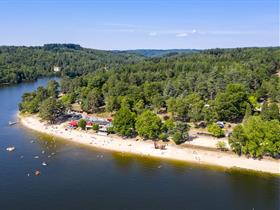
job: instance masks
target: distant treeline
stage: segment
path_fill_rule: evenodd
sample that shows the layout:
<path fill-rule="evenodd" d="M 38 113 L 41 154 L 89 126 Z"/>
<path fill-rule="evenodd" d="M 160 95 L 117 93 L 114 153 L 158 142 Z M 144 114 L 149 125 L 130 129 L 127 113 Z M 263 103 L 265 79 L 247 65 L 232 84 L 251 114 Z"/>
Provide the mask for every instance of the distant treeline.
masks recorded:
<path fill-rule="evenodd" d="M 133 53 L 147 57 L 157 57 L 168 56 L 172 56 L 185 53 L 191 53 L 200 52 L 200 50 L 192 49 L 171 49 L 167 50 L 147 49 L 141 49 L 137 50 L 131 50 L 123 51 L 129 53 Z"/>
<path fill-rule="evenodd" d="M 73 44 L 47 44 L 41 47 L 26 47 L 4 46 L 0 46 L 0 85 L 2 84 L 19 83 L 23 81 L 30 81 L 42 76 L 59 75 L 66 75 L 72 77 L 95 71 L 101 69 L 109 69 L 124 64 L 130 64 L 138 62 L 144 58 L 137 54 L 121 52 L 114 52 L 82 48 L 81 46 Z M 54 66 L 61 67 L 61 72 L 57 73 L 54 72 Z"/>

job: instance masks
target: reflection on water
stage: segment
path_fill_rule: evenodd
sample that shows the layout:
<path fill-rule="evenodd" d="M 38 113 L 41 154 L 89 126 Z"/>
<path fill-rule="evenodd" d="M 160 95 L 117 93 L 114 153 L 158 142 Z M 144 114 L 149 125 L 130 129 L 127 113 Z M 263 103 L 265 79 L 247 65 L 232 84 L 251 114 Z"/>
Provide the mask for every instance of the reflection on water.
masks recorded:
<path fill-rule="evenodd" d="M 166 160 L 107 151 L 88 147 L 31 131 L 24 128 L 19 124 L 11 127 L 7 126 L 8 121 L 14 119 L 17 108 L 17 104 L 23 92 L 30 91 L 41 85 L 46 84 L 47 80 L 40 80 L 34 83 L 28 83 L 0 89 L 0 96 L 2 100 L 0 106 L 0 209 L 8 210 L 27 209 L 57 209 L 61 210 L 82 209 L 188 209 L 259 209 L 272 210 L 279 209 L 280 178 L 235 170 L 227 170 L 220 168 Z M 16 151 L 10 153 L 4 150 L 9 146 L 16 146 Z M 41 170 L 41 176 L 35 178 L 34 171 Z M 46 161 L 47 165 L 43 167 L 42 163 Z"/>

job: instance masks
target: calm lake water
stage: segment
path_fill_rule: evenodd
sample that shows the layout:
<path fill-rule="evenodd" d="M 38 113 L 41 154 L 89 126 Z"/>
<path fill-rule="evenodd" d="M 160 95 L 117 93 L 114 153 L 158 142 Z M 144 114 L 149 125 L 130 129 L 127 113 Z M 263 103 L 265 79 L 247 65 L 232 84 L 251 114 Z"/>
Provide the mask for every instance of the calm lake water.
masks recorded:
<path fill-rule="evenodd" d="M 197 210 L 201 209 L 264 210 L 280 210 L 280 178 L 255 174 L 249 174 L 243 171 L 227 171 L 222 169 L 208 168 L 189 164 L 138 157 L 89 148 L 62 140 L 44 136 L 26 129 L 19 124 L 9 127 L 7 122 L 16 120 L 17 105 L 23 93 L 27 91 L 32 91 L 40 85 L 45 85 L 49 79 L 41 79 L 33 83 L 26 83 L 15 86 L 0 88 L 0 191 L 0 210 L 25 210 L 42 209 L 62 210 L 81 209 L 85 210 L 92 209 L 110 209 L 114 210 L 123 209 L 135 210 L 156 209 L 192 209 Z M 17 151 L 9 153 L 5 150 L 9 146 L 15 146 Z M 38 169 L 42 172 L 41 176 L 35 177 L 33 172 Z M 47 162 L 48 166 L 42 166 L 43 161 Z M 33 156 L 39 156 L 38 160 Z"/>

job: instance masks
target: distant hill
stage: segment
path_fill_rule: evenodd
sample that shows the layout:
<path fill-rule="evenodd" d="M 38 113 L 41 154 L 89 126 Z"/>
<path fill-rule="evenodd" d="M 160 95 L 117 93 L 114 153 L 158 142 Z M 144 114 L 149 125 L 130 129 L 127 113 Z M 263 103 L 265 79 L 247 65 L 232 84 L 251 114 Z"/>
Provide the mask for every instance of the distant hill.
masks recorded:
<path fill-rule="evenodd" d="M 174 68 L 174 63 L 176 63 L 176 68 L 186 69 L 187 64 L 191 63 L 196 65 L 197 59 L 202 59 L 202 63 L 207 60 L 210 55 L 214 60 L 217 59 L 229 61 L 232 58 L 236 59 L 231 63 L 243 61 L 244 57 L 248 57 L 246 63 L 250 62 L 251 57 L 249 55 L 257 53 L 259 61 L 263 57 L 266 59 L 271 58 L 265 54 L 274 54 L 279 52 L 279 48 L 247 48 L 225 49 L 211 49 L 207 50 L 185 49 L 171 49 L 167 50 L 149 49 L 127 50 L 122 51 L 115 50 L 111 51 L 86 48 L 76 44 L 46 44 L 42 46 L 33 46 L 29 47 L 23 46 L 0 46 L 0 86 L 4 84 L 14 84 L 26 81 L 31 81 L 43 76 L 64 76 L 75 77 L 98 71 L 118 70 L 121 73 L 125 68 L 132 69 L 138 69 L 138 66 L 148 66 L 147 69 L 152 72 L 154 68 L 163 68 L 156 65 L 158 63 L 165 64 L 169 70 Z M 179 61 L 183 63 L 178 66 Z M 219 68 L 223 68 L 224 63 Z M 255 65 L 253 62 L 249 65 Z M 201 69 L 201 66 L 196 69 Z M 237 67 L 231 67 L 234 69 Z"/>
<path fill-rule="evenodd" d="M 0 85 L 4 84 L 21 83 L 19 82 L 34 80 L 42 76 L 61 75 L 76 76 L 102 69 L 106 70 L 107 69 L 114 68 L 120 65 L 131 64 L 136 63 L 144 59 L 142 55 L 131 53 L 122 52 L 122 51 L 117 52 L 84 48 L 79 45 L 73 44 L 46 44 L 43 46 L 28 47 L 24 46 L 0 46 Z M 61 71 L 59 72 L 54 72 L 54 66 L 60 67 Z"/>
<path fill-rule="evenodd" d="M 133 53 L 147 57 L 158 57 L 167 56 L 171 56 L 184 53 L 195 53 L 200 52 L 200 50 L 192 49 L 169 49 L 165 50 L 151 49 L 139 49 L 135 50 L 131 50 L 123 51 L 129 53 Z"/>

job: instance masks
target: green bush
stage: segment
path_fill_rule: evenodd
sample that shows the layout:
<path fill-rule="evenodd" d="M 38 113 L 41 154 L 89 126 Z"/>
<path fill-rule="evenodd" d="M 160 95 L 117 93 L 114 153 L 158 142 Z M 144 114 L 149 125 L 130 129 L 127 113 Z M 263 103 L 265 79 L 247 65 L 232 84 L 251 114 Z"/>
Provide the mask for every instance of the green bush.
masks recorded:
<path fill-rule="evenodd" d="M 96 131 L 100 130 L 99 129 L 99 124 L 93 124 L 92 129 Z"/>
<path fill-rule="evenodd" d="M 78 127 L 79 127 L 83 130 L 85 130 L 86 126 L 86 121 L 84 119 L 80 119 L 78 123 Z"/>
<path fill-rule="evenodd" d="M 220 138 L 220 137 L 224 137 L 225 135 L 224 131 L 215 123 L 213 123 L 207 127 L 208 132 L 212 134 L 214 136 Z"/>
<path fill-rule="evenodd" d="M 175 121 L 173 128 L 171 132 L 172 136 L 172 140 L 177 144 L 180 144 L 188 140 L 189 138 L 189 132 L 188 134 L 190 127 L 186 122 L 182 122 L 178 121 L 176 123 Z"/>
<path fill-rule="evenodd" d="M 218 141 L 216 145 L 217 149 L 220 149 L 222 151 L 226 151 L 227 150 L 226 143 L 223 141 Z"/>
<path fill-rule="evenodd" d="M 114 128 L 112 127 L 108 127 L 107 130 L 108 135 L 109 134 L 113 134 L 114 132 Z"/>
<path fill-rule="evenodd" d="M 159 139 L 165 141 L 168 139 L 168 135 L 164 133 L 162 133 L 159 135 Z"/>
<path fill-rule="evenodd" d="M 261 116 L 250 116 L 243 125 L 238 125 L 233 129 L 232 135 L 229 139 L 230 148 L 239 155 L 243 154 L 248 155 L 252 157 L 256 157 L 260 158 L 264 155 L 268 155 L 274 157 L 278 157 L 280 154 L 280 137 L 279 133 L 280 129 L 280 124 L 278 120 L 271 120 L 269 121 L 263 120 Z"/>
<path fill-rule="evenodd" d="M 179 144 L 183 142 L 183 134 L 181 132 L 177 131 L 172 135 L 172 140 L 177 144 Z"/>

